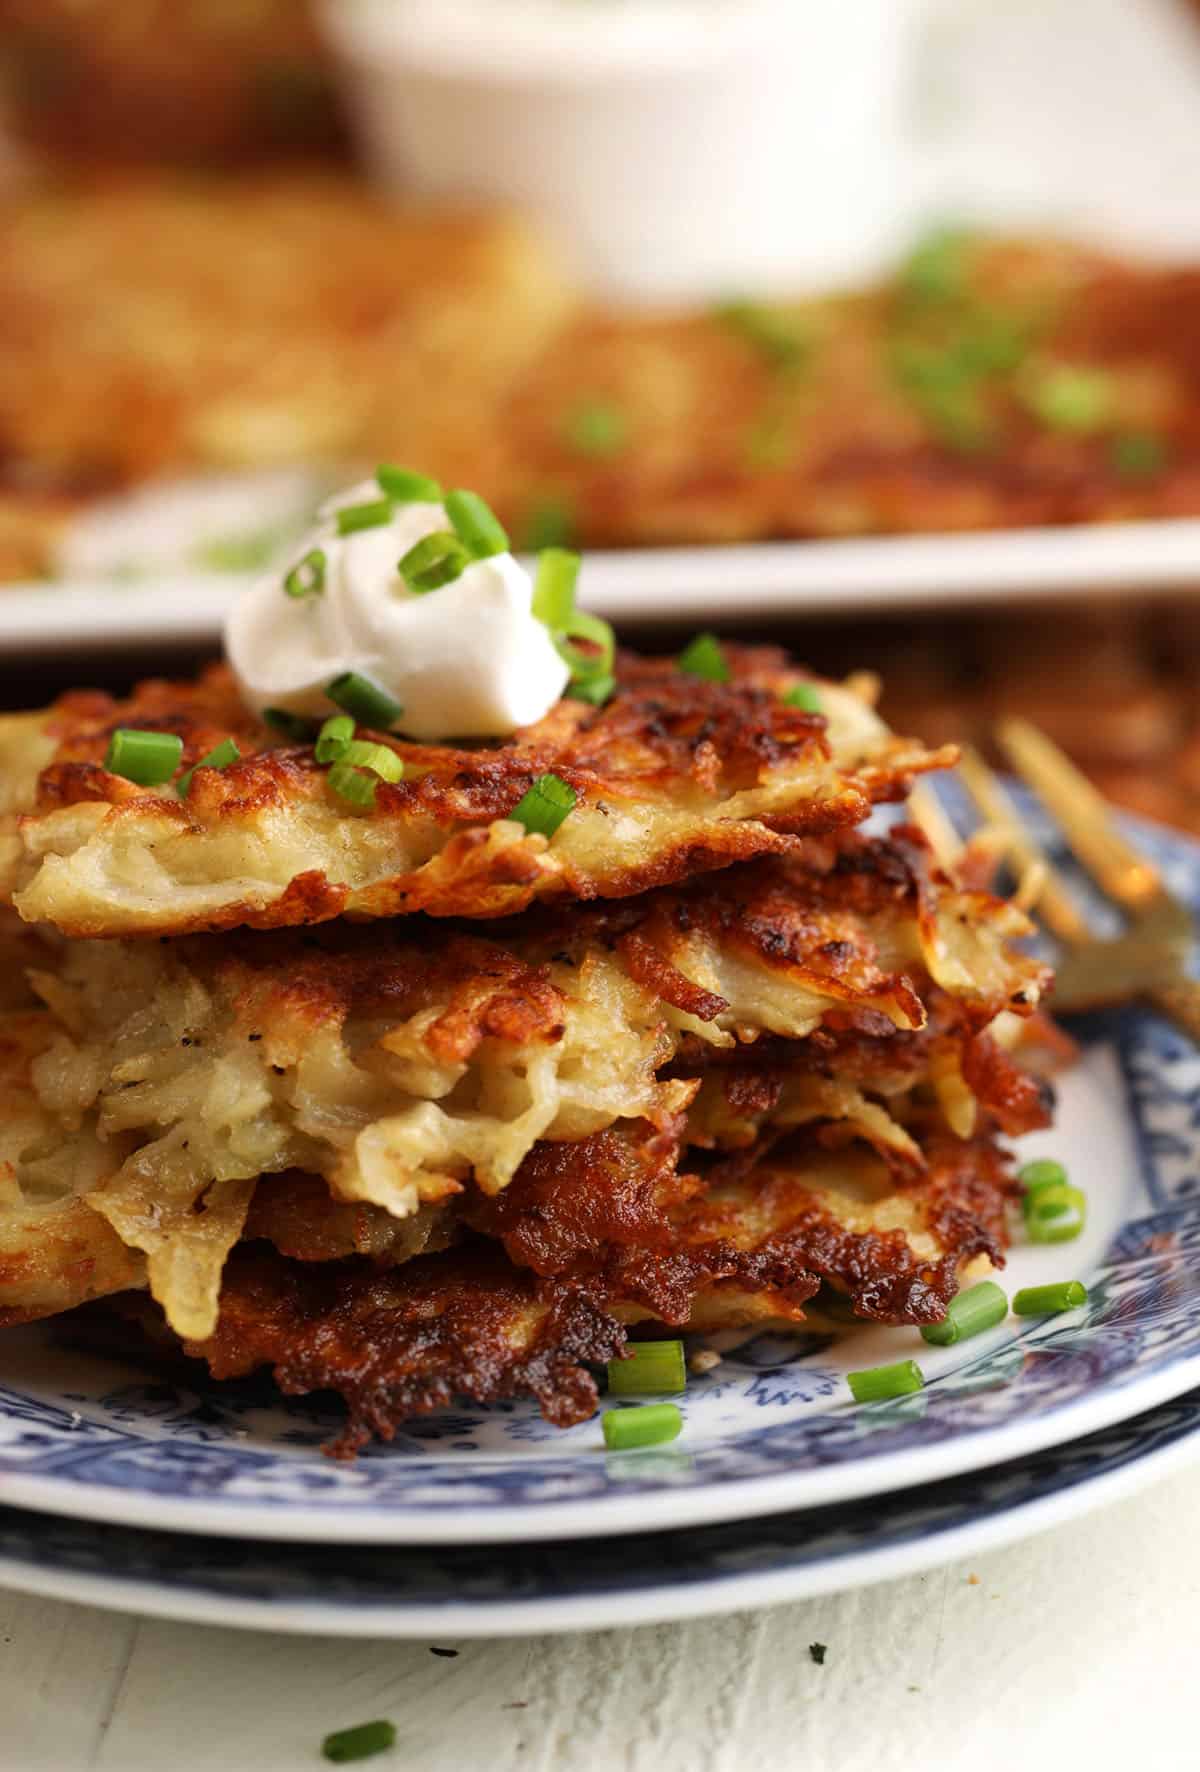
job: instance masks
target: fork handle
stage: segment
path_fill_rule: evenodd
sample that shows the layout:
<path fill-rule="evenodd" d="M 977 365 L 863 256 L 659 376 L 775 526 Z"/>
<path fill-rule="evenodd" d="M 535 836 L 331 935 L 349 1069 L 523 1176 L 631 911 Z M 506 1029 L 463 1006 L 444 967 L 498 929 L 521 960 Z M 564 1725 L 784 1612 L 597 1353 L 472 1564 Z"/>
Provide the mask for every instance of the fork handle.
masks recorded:
<path fill-rule="evenodd" d="M 1200 1045 L 1200 980 L 1182 979 L 1176 982 L 1155 987 L 1147 994 L 1150 1004 Z"/>

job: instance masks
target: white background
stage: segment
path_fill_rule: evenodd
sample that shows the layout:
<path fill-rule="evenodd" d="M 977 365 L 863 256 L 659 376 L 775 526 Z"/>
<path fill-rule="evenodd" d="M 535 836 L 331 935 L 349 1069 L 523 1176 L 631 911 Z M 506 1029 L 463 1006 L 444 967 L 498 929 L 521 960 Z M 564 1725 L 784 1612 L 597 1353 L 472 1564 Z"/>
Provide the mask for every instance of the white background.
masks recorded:
<path fill-rule="evenodd" d="M 324 1765 L 318 1746 L 326 1731 L 383 1715 L 398 1725 L 397 1749 L 365 1765 L 378 1772 L 778 1772 L 1028 1772 L 1189 1772 L 1200 1764 L 1196 1706 L 1200 1664 L 1200 1470 L 1192 1469 L 1124 1502 L 1023 1544 L 911 1579 L 770 1611 L 683 1625 L 567 1637 L 456 1643 L 457 1658 L 434 1657 L 429 1644 L 303 1639 L 134 1620 L 50 1601 L 0 1594 L 0 1766 L 7 1772 L 295 1772 Z M 811 1663 L 810 1642 L 828 1645 L 824 1667 Z"/>

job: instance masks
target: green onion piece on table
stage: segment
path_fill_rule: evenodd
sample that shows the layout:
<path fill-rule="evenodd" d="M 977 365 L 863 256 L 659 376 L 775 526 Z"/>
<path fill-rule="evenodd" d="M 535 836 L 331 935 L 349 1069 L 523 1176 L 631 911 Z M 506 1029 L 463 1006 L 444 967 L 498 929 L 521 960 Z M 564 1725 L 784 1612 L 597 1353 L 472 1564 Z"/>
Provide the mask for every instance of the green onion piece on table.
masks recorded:
<path fill-rule="evenodd" d="M 677 663 L 680 670 L 688 674 L 713 682 L 726 682 L 730 680 L 730 668 L 721 644 L 712 633 L 703 633 L 696 636 L 679 656 Z"/>
<path fill-rule="evenodd" d="M 560 547 L 547 547 L 539 555 L 536 572 L 532 606 L 533 615 L 551 630 L 563 630 L 575 611 L 575 593 L 581 562 L 579 554 Z"/>
<path fill-rule="evenodd" d="M 1025 1222 L 1029 1239 L 1036 1243 L 1054 1243 L 1072 1240 L 1080 1235 L 1086 1224 L 1086 1196 L 1080 1188 L 1065 1184 L 1058 1186 L 1047 1186 L 1037 1189 L 1025 1208 Z"/>
<path fill-rule="evenodd" d="M 446 495 L 444 502 L 446 512 L 456 535 L 472 557 L 479 560 L 509 551 L 508 534 L 485 501 L 474 492 L 463 490 L 455 490 Z"/>
<path fill-rule="evenodd" d="M 940 1346 L 949 1345 L 968 1339 L 993 1327 L 1005 1319 L 1008 1313 L 1008 1300 L 1003 1290 L 992 1281 L 983 1281 L 954 1296 L 948 1306 L 945 1319 L 940 1323 L 922 1325 L 920 1333 L 927 1343 Z"/>
<path fill-rule="evenodd" d="M 602 1416 L 602 1429 L 606 1447 L 612 1451 L 626 1450 L 666 1443 L 678 1437 L 683 1425 L 682 1415 L 677 1405 L 665 1403 L 610 1410 Z"/>
<path fill-rule="evenodd" d="M 683 1393 L 686 1388 L 686 1370 L 683 1343 L 679 1339 L 629 1344 L 627 1358 L 608 1362 L 607 1372 L 609 1394 L 616 1396 L 627 1396 Z"/>
<path fill-rule="evenodd" d="M 387 524 L 392 520 L 393 508 L 390 499 L 383 498 L 340 508 L 336 513 L 336 527 L 338 535 L 343 536 Z"/>
<path fill-rule="evenodd" d="M 395 464 L 386 463 L 377 466 L 376 479 L 383 493 L 393 502 L 399 504 L 419 502 L 440 503 L 443 495 L 440 484 L 428 476 L 407 470 Z"/>
<path fill-rule="evenodd" d="M 376 1720 L 329 1734 L 322 1743 L 322 1755 L 328 1761 L 341 1764 L 362 1760 L 386 1751 L 396 1743 L 396 1727 L 388 1720 Z"/>
<path fill-rule="evenodd" d="M 336 762 L 340 759 L 348 744 L 354 738 L 355 720 L 348 714 L 339 714 L 326 719 L 320 729 L 315 744 L 315 757 L 317 762 L 323 764 Z"/>
<path fill-rule="evenodd" d="M 113 732 L 104 760 L 104 768 L 110 772 L 143 786 L 161 785 L 172 776 L 182 757 L 183 747 L 182 739 L 175 734 L 144 730 L 122 728 Z"/>
<path fill-rule="evenodd" d="M 1012 1301 L 1012 1310 L 1016 1315 L 1025 1316 L 1058 1314 L 1084 1305 L 1089 1301 L 1086 1287 L 1079 1281 L 1065 1281 L 1018 1290 Z"/>
<path fill-rule="evenodd" d="M 408 590 L 415 595 L 427 594 L 457 580 L 471 563 L 472 556 L 457 536 L 447 531 L 436 531 L 418 542 L 399 560 L 398 571 Z"/>
<path fill-rule="evenodd" d="M 177 785 L 178 794 L 182 798 L 188 795 L 196 770 L 206 768 L 221 770 L 240 760 L 240 752 L 237 743 L 231 738 L 226 738 L 220 742 L 194 765 L 180 780 Z"/>
<path fill-rule="evenodd" d="M 865 1402 L 890 1399 L 920 1391 L 924 1385 L 923 1373 L 912 1359 L 847 1374 L 847 1382 L 856 1402 Z"/>
<path fill-rule="evenodd" d="M 576 804 L 577 795 L 570 785 L 553 773 L 547 773 L 537 778 L 507 816 L 523 825 L 528 832 L 541 834 L 549 838 L 554 834 Z"/>
<path fill-rule="evenodd" d="M 403 713 L 403 705 L 370 679 L 356 672 L 347 672 L 332 681 L 328 686 L 326 692 L 332 702 L 356 719 L 359 724 L 379 730 L 388 730 Z"/>
<path fill-rule="evenodd" d="M 322 593 L 325 583 L 327 560 L 324 550 L 314 547 L 284 576 L 283 587 L 286 594 L 295 599 L 302 599 Z"/>
<path fill-rule="evenodd" d="M 819 713 L 823 711 L 820 691 L 812 684 L 800 683 L 787 690 L 781 698 L 784 704 L 808 712 Z"/>

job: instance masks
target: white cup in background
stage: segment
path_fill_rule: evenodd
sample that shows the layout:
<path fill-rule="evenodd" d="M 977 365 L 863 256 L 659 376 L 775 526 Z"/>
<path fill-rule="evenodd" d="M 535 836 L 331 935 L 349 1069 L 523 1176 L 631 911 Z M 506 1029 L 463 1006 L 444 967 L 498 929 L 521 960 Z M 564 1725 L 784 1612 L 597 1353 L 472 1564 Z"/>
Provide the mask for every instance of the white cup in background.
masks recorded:
<path fill-rule="evenodd" d="M 323 0 L 323 14 L 342 66 L 368 166 L 380 185 L 412 196 L 506 204 L 530 215 L 572 252 L 580 272 L 605 296 L 644 301 L 822 286 L 870 276 L 890 259 L 904 235 L 902 129 L 914 0 Z"/>

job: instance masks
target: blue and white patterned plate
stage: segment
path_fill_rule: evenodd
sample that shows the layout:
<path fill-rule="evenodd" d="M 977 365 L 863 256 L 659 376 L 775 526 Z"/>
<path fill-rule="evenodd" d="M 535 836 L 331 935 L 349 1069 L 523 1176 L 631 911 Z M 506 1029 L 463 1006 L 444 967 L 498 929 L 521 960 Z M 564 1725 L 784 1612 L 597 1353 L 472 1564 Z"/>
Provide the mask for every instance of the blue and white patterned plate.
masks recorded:
<path fill-rule="evenodd" d="M 1088 1191 L 1091 1221 L 1079 1243 L 1014 1251 L 1005 1280 L 1011 1288 L 1070 1276 L 1088 1280 L 1088 1307 L 1057 1319 L 1008 1323 L 961 1350 L 928 1348 L 913 1330 L 855 1329 L 842 1336 L 757 1337 L 688 1388 L 684 1437 L 663 1456 L 604 1455 L 597 1420 L 563 1434 L 525 1405 L 462 1408 L 414 1425 L 393 1444 L 343 1466 L 319 1453 L 335 1417 L 318 1402 L 282 1402 L 258 1382 L 185 1388 L 60 1349 L 38 1331 L 10 1332 L 0 1339 L 0 1504 L 140 1526 L 254 1538 L 383 1543 L 482 1543 L 649 1531 L 828 1505 L 979 1470 L 1107 1428 L 1200 1385 L 1200 1054 L 1182 1037 L 1144 1013 L 1095 1019 L 1085 1030 L 1085 1058 L 1063 1081 L 1057 1128 L 1027 1147 L 1061 1156 Z M 900 1403 L 854 1408 L 843 1381 L 846 1370 L 911 1355 L 921 1359 L 927 1390 Z M 1180 836 L 1138 826 L 1177 891 L 1200 907 L 1200 850 Z"/>
<path fill-rule="evenodd" d="M 446 1639 L 607 1628 L 697 1618 L 792 1601 L 906 1575 L 1018 1540 L 1114 1501 L 1200 1458 L 1200 1390 L 1121 1424 L 1006 1466 L 944 1480 L 915 1491 L 760 1520 L 669 1532 L 543 1545 L 384 1547 L 273 1545 L 48 1518 L 13 1509 L 0 1509 L 0 1587 L 159 1617 L 308 1634 Z M 650 1464 L 667 1455 L 640 1454 Z"/>

